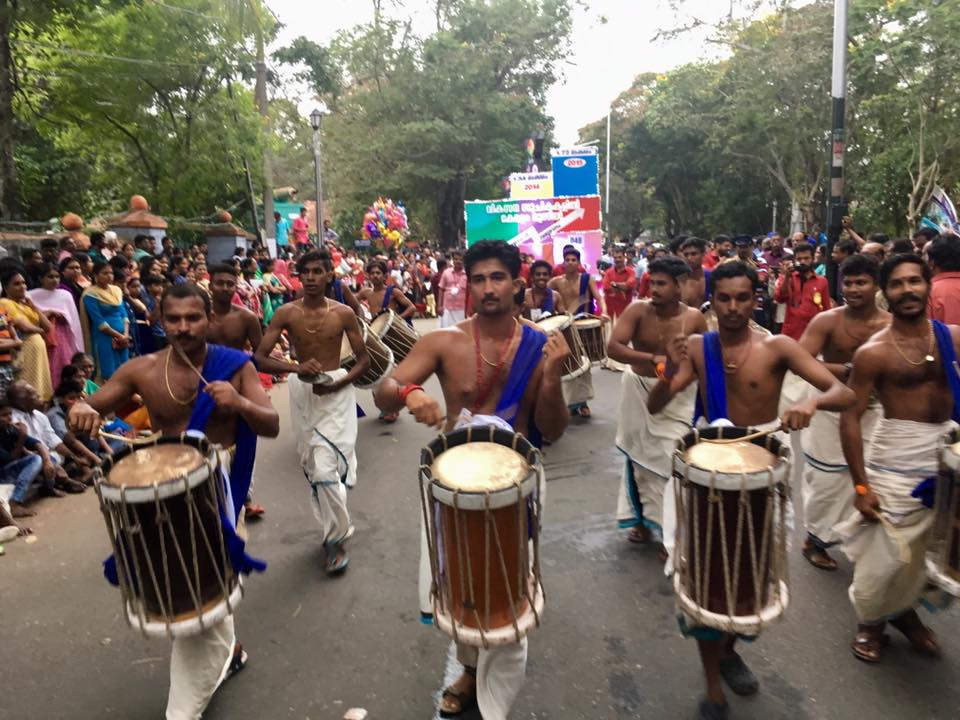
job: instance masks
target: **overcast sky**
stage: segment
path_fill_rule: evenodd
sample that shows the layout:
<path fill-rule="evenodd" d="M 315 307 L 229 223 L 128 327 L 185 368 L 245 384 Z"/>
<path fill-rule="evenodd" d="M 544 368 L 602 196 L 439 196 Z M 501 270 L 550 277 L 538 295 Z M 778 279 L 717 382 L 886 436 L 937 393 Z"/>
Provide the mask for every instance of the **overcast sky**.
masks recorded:
<path fill-rule="evenodd" d="M 561 145 L 576 142 L 578 128 L 605 115 L 609 105 L 641 72 L 664 71 L 702 57 L 707 52 L 715 52 L 704 41 L 704 34 L 693 31 L 671 42 L 652 42 L 658 28 L 675 27 L 691 17 L 711 21 L 726 15 L 730 9 L 730 0 L 682 0 L 683 15 L 678 16 L 665 0 L 589 0 L 587 9 L 578 8 L 575 15 L 572 52 L 565 70 L 565 80 L 555 85 L 548 94 L 547 112 L 555 118 L 557 140 Z M 359 0 L 324 0 L 312 2 L 301 0 L 268 0 L 268 4 L 285 27 L 280 35 L 279 44 L 284 44 L 300 34 L 324 45 L 340 31 L 372 19 L 372 3 Z M 426 36 L 435 28 L 431 0 L 404 0 L 391 6 L 391 14 L 412 18 L 415 31 Z M 312 103 L 306 96 L 300 104 L 307 113 Z"/>

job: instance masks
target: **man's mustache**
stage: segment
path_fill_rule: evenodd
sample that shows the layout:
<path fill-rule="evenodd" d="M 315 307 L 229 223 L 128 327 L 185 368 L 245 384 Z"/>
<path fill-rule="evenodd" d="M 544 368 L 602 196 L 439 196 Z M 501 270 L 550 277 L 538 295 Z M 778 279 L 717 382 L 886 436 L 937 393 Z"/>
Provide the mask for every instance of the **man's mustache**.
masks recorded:
<path fill-rule="evenodd" d="M 898 306 L 906 302 L 913 301 L 922 302 L 922 300 L 919 296 L 912 294 L 907 294 L 898 299 L 893 305 Z"/>

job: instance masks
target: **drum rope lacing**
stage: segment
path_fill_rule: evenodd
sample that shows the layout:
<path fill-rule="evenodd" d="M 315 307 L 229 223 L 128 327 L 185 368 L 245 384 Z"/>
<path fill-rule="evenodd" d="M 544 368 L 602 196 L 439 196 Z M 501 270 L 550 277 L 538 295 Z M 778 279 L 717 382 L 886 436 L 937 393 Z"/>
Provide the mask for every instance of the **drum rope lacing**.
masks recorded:
<path fill-rule="evenodd" d="M 734 553 L 735 562 L 731 578 L 731 565 L 725 514 L 720 508 L 722 497 L 716 487 L 717 471 L 710 471 L 710 483 L 707 487 L 706 534 L 700 535 L 700 517 L 698 497 L 694 495 L 689 510 L 684 486 L 692 483 L 689 477 L 690 464 L 685 462 L 683 483 L 677 482 L 674 489 L 678 518 L 692 518 L 693 529 L 680 538 L 680 552 L 676 560 L 678 576 L 687 580 L 681 586 L 694 587 L 696 611 L 692 613 L 696 622 L 716 626 L 716 622 L 707 623 L 705 616 L 710 597 L 710 571 L 712 567 L 713 531 L 715 517 L 719 526 L 720 549 L 728 620 L 719 629 L 734 633 L 733 616 L 738 615 L 736 592 L 740 581 L 740 560 L 745 516 L 747 527 L 751 578 L 754 594 L 754 615 L 757 619 L 757 633 L 765 625 L 761 613 L 765 585 L 770 584 L 776 602 L 780 601 L 780 578 L 788 582 L 784 552 L 786 540 L 786 506 L 790 491 L 775 480 L 773 466 L 766 468 L 767 496 L 765 504 L 764 521 L 758 558 L 753 514 L 750 510 L 749 494 L 744 485 L 747 473 L 741 473 L 741 485 L 737 502 L 737 517 Z M 778 513 L 777 542 L 773 548 L 770 542 L 774 529 L 771 524 Z M 677 462 L 682 440 L 672 458 L 673 476 L 677 477 Z M 701 437 L 695 428 L 693 442 L 690 446 L 710 439 Z M 705 537 L 706 548 L 702 559 L 700 543 L 694 540 Z M 697 570 L 696 576 L 691 578 L 690 555 Z M 775 454 L 780 458 L 785 457 L 782 446 Z M 773 452 L 768 438 L 764 446 Z M 779 498 L 779 508 L 774 506 Z"/>
<path fill-rule="evenodd" d="M 174 607 L 170 571 L 170 556 L 174 555 L 184 578 L 188 580 L 187 589 L 197 613 L 196 619 L 202 632 L 205 628 L 197 540 L 197 529 L 202 540 L 201 549 L 206 550 L 229 615 L 233 612 L 229 582 L 233 575 L 222 529 L 218 521 L 219 558 L 215 553 L 206 527 L 197 508 L 194 491 L 204 487 L 212 491 L 209 508 L 217 515 L 220 507 L 226 508 L 226 496 L 219 470 L 219 459 L 216 447 L 204 443 L 198 444 L 207 468 L 207 480 L 194 488 L 190 487 L 189 475 L 200 468 L 181 474 L 175 480 L 182 482 L 187 512 L 192 563 L 188 561 L 177 535 L 173 530 L 169 509 L 159 496 L 159 483 L 154 483 L 152 503 L 155 513 L 154 521 L 158 527 L 164 588 L 160 588 L 157 572 L 145 538 L 140 514 L 133 508 L 142 503 L 131 503 L 127 501 L 128 487 L 120 487 L 120 503 L 108 505 L 103 499 L 99 478 L 96 486 L 118 567 L 117 573 L 124 608 L 135 611 L 141 632 L 146 636 L 146 608 L 131 586 L 131 579 L 137 588 L 146 588 L 145 580 L 149 580 L 169 637 L 173 637 L 171 621 Z M 146 578 L 140 561 L 142 554 L 150 578 Z M 120 541 L 120 535 L 130 539 L 134 547 Z M 168 533 L 173 553 L 166 546 Z M 130 624 L 130 614 L 125 612 L 126 619 Z M 188 436 L 180 434 L 181 443 Z M 141 552 L 136 552 L 138 542 Z"/>
<path fill-rule="evenodd" d="M 539 628 L 541 621 L 535 601 L 537 591 L 543 596 L 539 550 L 539 531 L 542 508 L 539 490 L 545 482 L 542 457 L 537 449 L 531 447 L 525 457 L 532 470 L 536 473 L 535 508 L 531 523 L 536 524 L 537 532 L 533 532 L 534 559 L 531 567 L 527 545 L 530 528 L 523 523 L 528 506 L 523 500 L 522 480 L 515 480 L 513 484 L 517 492 L 518 529 L 527 527 L 527 533 L 522 535 L 523 542 L 518 543 L 518 582 L 515 586 L 510 582 L 495 519 L 490 510 L 490 494 L 486 493 L 484 499 L 484 541 L 485 624 L 481 619 L 475 600 L 476 596 L 466 530 L 461 530 L 459 519 L 461 490 L 452 490 L 454 525 L 454 541 L 459 556 L 466 565 L 467 582 L 459 572 L 460 596 L 473 615 L 483 648 L 489 647 L 486 630 L 490 624 L 490 579 L 489 538 L 492 529 L 496 547 L 500 573 L 509 592 L 511 587 L 515 587 L 527 602 L 534 619 L 534 626 Z M 429 487 L 433 480 L 431 466 L 438 456 L 429 444 L 421 454 L 420 473 L 420 498 L 432 574 L 430 594 L 438 613 L 445 613 L 446 599 L 438 584 L 440 569 L 437 529 L 431 521 Z M 523 638 L 519 624 L 518 605 L 511 592 L 509 605 L 513 630 L 517 643 Z M 467 426 L 465 443 L 474 442 L 474 429 L 488 431 L 490 442 L 496 442 L 496 428 L 492 426 Z M 460 642 L 459 624 L 455 615 L 456 608 L 450 607 L 451 631 L 455 642 Z M 443 446 L 440 454 L 450 449 L 448 434 L 441 432 L 438 438 Z M 517 445 L 524 438 L 515 432 L 510 447 L 518 453 Z M 525 575 L 528 570 L 531 574 L 532 584 Z"/>

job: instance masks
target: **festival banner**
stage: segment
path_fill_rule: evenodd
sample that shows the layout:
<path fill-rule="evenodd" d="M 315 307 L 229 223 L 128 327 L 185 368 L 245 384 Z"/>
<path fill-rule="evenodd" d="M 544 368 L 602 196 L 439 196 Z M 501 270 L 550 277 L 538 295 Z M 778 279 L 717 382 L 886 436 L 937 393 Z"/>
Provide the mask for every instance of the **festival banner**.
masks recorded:
<path fill-rule="evenodd" d="M 554 197 L 553 186 L 553 175 L 549 172 L 538 172 L 534 173 L 514 173 L 509 176 L 510 194 L 510 199 L 548 199 Z"/>
<path fill-rule="evenodd" d="M 557 197 L 597 195 L 599 191 L 599 176 L 598 151 L 595 146 L 582 146 L 576 147 L 555 149 L 552 154 L 553 194 Z"/>
<path fill-rule="evenodd" d="M 581 232 L 600 229 L 601 224 L 599 195 L 583 197 L 552 198 L 533 200 L 469 201 L 465 203 L 467 247 L 481 240 L 503 240 L 519 246 L 524 242 L 543 242 L 558 231 Z"/>

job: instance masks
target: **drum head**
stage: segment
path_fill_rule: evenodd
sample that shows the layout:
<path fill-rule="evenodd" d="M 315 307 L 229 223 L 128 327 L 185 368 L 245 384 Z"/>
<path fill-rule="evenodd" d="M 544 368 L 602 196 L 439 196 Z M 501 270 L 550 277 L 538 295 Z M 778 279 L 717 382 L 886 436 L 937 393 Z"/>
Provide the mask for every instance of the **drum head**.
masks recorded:
<path fill-rule="evenodd" d="M 395 314 L 392 309 L 389 309 L 381 313 L 371 320 L 370 324 L 370 328 L 377 336 L 382 337 L 388 330 L 393 321 Z"/>
<path fill-rule="evenodd" d="M 205 463 L 204 455 L 195 447 L 177 443 L 167 443 L 140 448 L 117 461 L 110 470 L 106 480 L 107 484 L 119 487 L 134 488 L 146 487 L 167 482 L 190 474 Z"/>
<path fill-rule="evenodd" d="M 439 455 L 432 464 L 431 472 L 436 482 L 451 490 L 474 493 L 495 492 L 514 486 L 525 478 L 530 469 L 530 465 L 523 456 L 509 447 L 493 442 L 473 442 L 454 447 Z"/>
<path fill-rule="evenodd" d="M 581 318 L 574 321 L 574 325 L 579 329 L 599 328 L 602 324 L 599 319 L 591 318 Z"/>
<path fill-rule="evenodd" d="M 561 331 L 570 326 L 572 319 L 570 315 L 564 314 L 559 314 L 557 315 L 553 315 L 538 321 L 537 324 L 547 332 L 557 330 Z"/>
<path fill-rule="evenodd" d="M 751 473 L 763 471 L 777 463 L 777 456 L 765 448 L 747 441 L 725 444 L 701 442 L 692 446 L 686 450 L 684 458 L 688 464 L 708 471 L 712 470 L 723 473 Z"/>

